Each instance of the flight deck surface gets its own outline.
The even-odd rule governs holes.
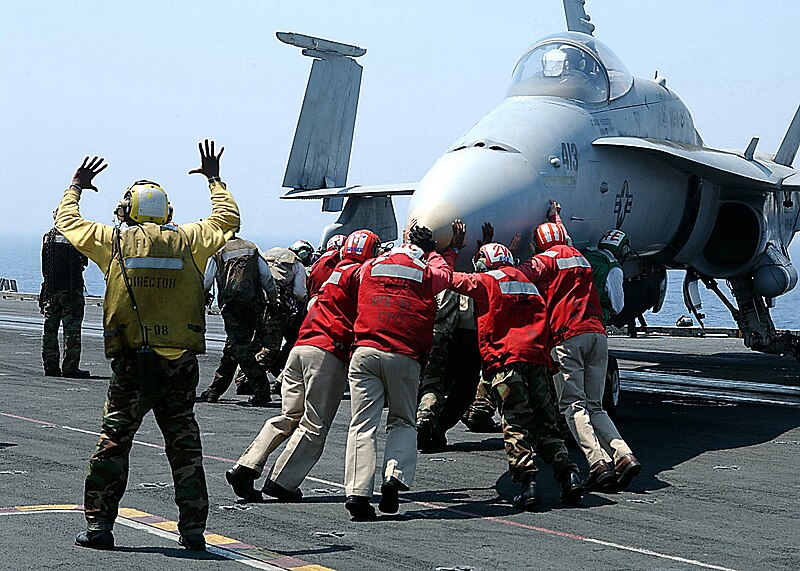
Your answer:
[[[223,476],[278,406],[251,410],[237,405],[245,399],[229,393],[216,405],[198,404],[195,409],[202,433],[210,504],[208,531],[212,552],[197,554],[181,550],[176,542],[172,481],[160,433],[151,415],[145,418],[132,451],[130,475],[115,533],[118,550],[102,553],[74,546],[74,535],[84,527],[80,505],[87,461],[96,441],[110,370],[102,352],[99,306],[87,305],[81,365],[94,375],[88,380],[44,378],[40,359],[41,319],[35,302],[0,298],[0,387],[0,533],[4,537],[1,568],[14,569],[236,569],[240,568],[324,570],[445,569],[797,569],[800,565],[798,517],[800,513],[800,407],[793,401],[800,365],[790,359],[753,354],[733,338],[611,338],[610,346],[621,362],[623,389],[618,427],[645,468],[626,493],[586,495],[579,508],[561,508],[551,470],[543,465],[538,479],[544,500],[538,512],[520,512],[507,502],[516,490],[507,473],[500,435],[469,433],[460,424],[448,433],[449,447],[442,453],[420,455],[412,491],[401,495],[400,514],[353,524],[343,506],[343,461],[350,401],[343,401],[321,460],[303,486],[303,503],[238,504]],[[224,335],[220,316],[209,316],[209,353],[200,357],[202,387],[208,384],[218,361]],[[749,400],[714,396],[716,380],[746,382]],[[751,380],[772,387],[767,395],[783,394],[784,405],[762,402]],[[681,377],[711,386],[700,397],[681,387]],[[635,387],[636,382],[665,385],[663,392]],[[578,449],[570,452],[585,474],[586,465]]]

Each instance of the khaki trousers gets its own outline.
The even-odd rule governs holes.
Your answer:
[[[632,451],[622,438],[608,415],[602,408],[602,402],[608,358],[607,339],[606,335],[601,333],[585,333],[567,339],[553,348],[550,354],[558,364],[559,370],[554,379],[560,413],[564,415],[571,432],[580,446],[590,466],[601,460],[609,461],[613,458],[615,462],[621,457]]]
[[[289,490],[296,490],[321,456],[327,435],[342,398],[346,376],[345,364],[330,352],[311,346],[295,346],[291,351],[283,373],[281,389],[282,405],[281,413],[266,422],[258,435],[236,464],[250,468],[261,474],[269,455],[288,438],[288,444],[277,460],[270,476],[272,480]]]
[[[347,441],[345,465],[345,487],[346,495],[371,497],[374,489],[374,479],[377,462],[377,428],[380,423],[384,400],[388,403],[387,434],[384,453],[383,478],[394,477],[408,487],[412,483],[417,461],[416,428],[416,399],[421,365],[412,358],[367,347],[358,347],[351,358],[348,376],[350,387],[352,415]]]

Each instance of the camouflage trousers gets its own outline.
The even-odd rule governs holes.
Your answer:
[[[535,477],[538,470],[534,461],[536,454],[553,467],[556,480],[563,481],[572,470],[577,471],[577,465],[571,461],[566,447],[559,433],[556,422],[556,411],[548,384],[547,370],[544,366],[527,363],[513,363],[502,368],[494,374],[491,382],[492,392],[500,409],[505,451],[509,465],[509,470],[514,481],[522,481],[529,477]]]
[[[147,412],[152,409],[157,423],[164,437],[166,454],[171,467],[175,491],[175,500],[179,510],[178,530],[184,534],[204,531],[208,513],[208,497],[202,461],[202,450],[199,429],[193,410],[199,370],[196,356],[189,352],[172,361],[155,355],[155,378],[147,380],[148,390],[143,391],[140,383],[136,353],[129,352],[112,360],[112,375],[104,408],[101,435],[89,463],[85,485],[84,512],[90,530],[111,529],[117,516],[119,503],[126,489],[129,465],[129,455],[135,434]]]
[[[257,344],[260,344],[260,349],[256,355],[256,359],[261,368],[265,372],[272,372],[274,376],[277,376],[274,366],[278,361],[285,332],[288,326],[289,318],[288,310],[283,303],[278,302],[278,309],[272,312],[266,311],[261,313],[256,333]]]
[[[485,416],[489,418],[493,417],[497,407],[492,396],[491,379],[484,379],[482,376],[477,387],[473,402],[468,406],[468,414],[473,415]]]
[[[432,349],[426,364],[420,383],[417,420],[433,419],[442,431],[448,430],[457,424],[472,402],[480,379],[480,354],[478,348],[477,331],[468,329],[456,329],[451,333],[434,332]]]
[[[269,395],[269,389],[268,378],[256,359],[256,353],[259,343],[254,340],[254,335],[258,322],[258,314],[250,307],[226,304],[223,309],[222,313],[226,334],[226,339],[220,363],[215,373],[214,378],[208,389],[208,394],[218,397],[225,393],[230,386],[238,365],[252,386],[256,395]],[[243,381],[237,376],[236,382],[237,386]]]
[[[78,370],[81,352],[81,326],[84,315],[85,299],[82,291],[59,290],[49,293],[42,301],[41,306],[44,317],[44,327],[42,341],[42,359],[45,371],[58,371],[73,372]],[[63,324],[64,342],[64,352],[63,365],[60,361],[59,340],[58,336],[60,324]]]

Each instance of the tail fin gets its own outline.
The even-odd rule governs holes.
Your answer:
[[[592,35],[595,27],[590,21],[590,17],[586,14],[584,6],[586,0],[563,0],[565,15],[567,23],[567,29],[570,31],[577,31]]]
[[[314,58],[283,182],[283,186],[294,189],[288,195],[295,191],[346,186],[362,73],[362,67],[351,58],[366,54],[365,49],[354,46],[298,34],[278,32],[277,36],[282,42],[302,48],[302,54]],[[337,211],[342,209],[343,198],[327,198],[322,210]]]
[[[799,106],[779,148],[775,155],[774,160],[775,163],[787,166],[791,166],[796,156],[800,142],[800,106]]]

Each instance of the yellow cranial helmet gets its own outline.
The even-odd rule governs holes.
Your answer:
[[[157,183],[146,180],[138,180],[127,189],[123,200],[119,205],[123,209],[122,217],[137,223],[151,222],[158,224],[165,224],[170,218],[170,206],[166,192]]]

